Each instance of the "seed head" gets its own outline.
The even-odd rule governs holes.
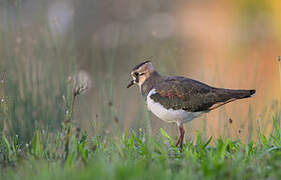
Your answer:
[[[85,92],[91,88],[91,83],[92,85],[91,81],[89,73],[88,73],[85,71],[81,71],[76,75],[75,75],[73,79],[74,83],[74,87],[73,91],[74,95],[75,96],[79,95]]]

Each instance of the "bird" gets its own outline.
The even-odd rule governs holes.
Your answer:
[[[199,81],[181,76],[169,76],[161,75],[154,67],[151,61],[146,61],[137,65],[131,70],[130,75],[132,79],[126,88],[129,88],[134,85],[138,86],[141,94],[148,109],[149,110],[160,119],[168,123],[176,123],[179,131],[179,137],[176,144],[182,150],[185,131],[183,125],[186,123],[226,104],[239,99],[249,98],[255,94],[256,90],[253,89],[249,90],[240,90],[220,88],[210,86]]]

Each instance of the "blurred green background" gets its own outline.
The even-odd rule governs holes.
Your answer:
[[[254,138],[257,130],[267,133],[271,130],[272,115],[280,108],[280,84],[276,57],[281,53],[281,2],[277,0],[231,0],[227,1],[217,0],[178,0],[174,1],[162,0],[82,0],[0,0],[0,39],[1,111],[0,122],[1,132],[7,134],[19,134],[22,139],[29,139],[33,134],[33,130],[38,127],[54,131],[60,128],[66,114],[67,104],[64,100],[72,90],[68,82],[77,74],[81,74],[91,82],[91,89],[79,97],[75,105],[74,118],[75,124],[92,135],[106,135],[114,137],[131,129],[146,131],[158,135],[160,126],[175,136],[177,132],[176,125],[164,123],[146,110],[137,88],[126,89],[131,68],[145,58],[153,56],[152,61],[154,65],[161,73],[171,75],[181,75],[196,79],[214,86],[233,88],[258,89],[255,98],[234,102],[186,125],[188,138],[193,140],[196,130],[203,131],[205,136],[223,136],[248,140]],[[229,123],[230,117],[233,122]]]

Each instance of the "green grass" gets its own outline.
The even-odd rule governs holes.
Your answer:
[[[262,130],[257,131],[257,138],[254,142],[252,137],[245,143],[238,139],[207,137],[198,131],[194,141],[186,140],[182,151],[175,146],[175,137],[171,137],[165,130],[160,129],[158,135],[154,136],[148,135],[149,131],[126,131],[110,135],[88,135],[86,131],[82,131],[74,120],[75,114],[73,114],[78,100],[83,96],[79,97],[84,84],[70,83],[75,81],[69,81],[61,91],[65,94],[62,118],[59,122],[62,122],[60,129],[56,130],[46,129],[44,124],[39,124],[34,127],[30,140],[26,139],[20,139],[20,136],[8,134],[3,130],[0,139],[0,179],[95,179],[281,179],[281,140],[280,117],[280,105],[275,106],[272,122],[272,132],[268,135],[263,134]],[[9,98],[6,98],[1,104],[1,117],[9,117],[9,114],[17,114],[9,104]],[[102,118],[110,118],[107,115]],[[67,82],[62,80],[62,84]]]
[[[120,137],[113,138],[97,136],[92,137],[88,136],[86,132],[80,132],[80,130],[71,125],[70,135],[69,152],[65,161],[65,145],[68,134],[67,127],[62,128],[61,132],[53,134],[43,130],[36,130],[31,142],[27,144],[20,144],[17,137],[9,138],[2,136],[0,143],[1,179],[160,179],[251,179],[281,179],[281,130],[275,118],[274,121],[274,130],[269,137],[259,133],[259,138],[257,142],[251,142],[246,144],[228,139],[219,138],[215,140],[212,137],[208,140],[203,140],[199,131],[195,142],[186,142],[182,153],[178,148],[174,146],[175,142],[164,130],[160,130],[161,134],[155,138],[145,139],[144,135],[140,133],[138,136],[133,131]]]

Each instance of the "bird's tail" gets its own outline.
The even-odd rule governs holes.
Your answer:
[[[223,105],[228,103],[239,99],[248,98],[255,94],[256,90],[242,90],[224,89],[216,89],[217,93],[217,104],[213,105],[209,110],[212,110],[217,108]]]
[[[224,89],[223,92],[225,94],[226,98],[228,98],[233,99],[231,98],[239,99],[248,98],[255,94],[256,90],[236,90],[228,89]]]

